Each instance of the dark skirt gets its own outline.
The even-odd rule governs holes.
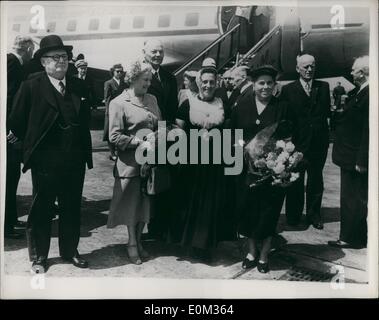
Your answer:
[[[258,240],[262,240],[275,234],[278,221],[284,200],[285,192],[285,188],[273,187],[269,185],[263,185],[251,189],[247,192],[246,197],[245,206],[241,215],[239,223],[239,233],[243,236]]]
[[[224,166],[220,165],[186,165],[180,167],[180,171],[178,174],[180,181],[180,187],[176,189],[177,194],[176,198],[178,218],[176,224],[176,238],[183,246],[187,246],[195,248],[206,249],[214,248],[219,241],[236,240],[236,225],[233,213],[233,205],[234,201],[233,188],[233,176],[224,176]]]

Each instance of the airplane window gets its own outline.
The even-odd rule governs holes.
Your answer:
[[[170,15],[161,15],[160,17],[159,15],[158,22],[158,27],[169,27],[170,23]]]
[[[75,31],[76,29],[76,20],[69,20],[67,24],[67,31]]]
[[[99,19],[91,19],[89,23],[89,30],[98,30],[99,28]]]
[[[19,24],[13,24],[12,29],[13,31],[20,32],[20,29],[21,25]]]
[[[186,15],[185,22],[185,26],[197,26],[199,23],[199,13],[189,13]]]
[[[49,22],[47,25],[47,30],[45,31],[50,32],[54,32],[56,28],[56,22]]]
[[[143,28],[144,26],[144,17],[142,16],[136,16],[135,18],[134,16],[133,23],[133,28]]]
[[[120,17],[115,17],[117,18],[112,18],[110,22],[110,29],[119,29],[120,27],[121,20]]]

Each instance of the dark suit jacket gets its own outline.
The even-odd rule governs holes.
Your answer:
[[[111,100],[112,100],[122,93],[126,87],[126,85],[123,79],[120,80],[120,85],[118,85],[116,81],[112,78],[113,79],[107,80],[104,84],[104,88],[105,112],[104,126],[103,137],[103,141],[108,141],[109,139],[109,105]]]
[[[24,79],[25,75],[23,68],[18,58],[14,54],[10,53],[11,54],[7,54],[7,117],[6,115],[7,122],[6,127],[7,125],[7,133],[8,131],[8,120],[11,113],[12,106],[14,97],[16,94],[21,84]]]
[[[46,73],[40,73],[23,82],[15,97],[12,110],[9,121],[11,131],[23,142],[23,172],[26,172],[30,167],[30,162],[37,147],[48,134],[49,130],[53,126],[59,115],[58,107],[54,91],[55,90],[47,76]],[[86,161],[88,168],[92,168],[92,156],[91,137],[89,128],[90,112],[85,101],[89,97],[86,88],[81,80],[74,78],[66,77],[66,84],[67,92],[71,92],[73,103],[78,114],[82,140],[85,147]]]
[[[336,124],[335,139],[332,154],[332,159],[335,164],[347,170],[354,170],[356,164],[357,165],[368,168],[369,133],[369,86],[367,86],[358,93],[350,97],[346,102],[345,109],[336,120]]]
[[[83,80],[79,79],[82,81],[84,81],[85,86],[88,93],[88,97],[86,100],[86,104],[87,102],[88,106],[90,109],[94,107],[95,103],[94,94],[94,84],[92,78],[87,74],[85,79]],[[76,74],[72,76],[78,79],[79,75],[77,74]]]
[[[330,95],[329,84],[323,81],[313,80],[311,96],[309,97],[305,92],[299,80],[298,80],[283,86],[280,98],[287,101],[289,115],[293,122],[294,130],[293,141],[299,151],[303,152],[306,155],[310,153],[317,153],[328,148],[329,142],[329,131],[327,119],[330,117]]]
[[[225,117],[226,119],[230,118],[232,109],[236,101],[240,94],[238,89],[233,90],[230,96],[228,98],[227,93],[227,91],[224,86],[216,89],[215,96],[220,98],[223,102],[225,113]]]
[[[153,77],[151,84],[147,92],[153,95],[157,98],[158,105],[161,111],[162,119],[169,122],[173,122],[176,116],[178,105],[178,91],[176,78],[169,72],[162,67],[159,67],[159,75],[161,82]]]

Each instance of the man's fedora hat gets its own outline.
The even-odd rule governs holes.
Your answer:
[[[40,41],[40,49],[35,52],[34,57],[35,59],[39,59],[47,52],[54,50],[62,49],[66,51],[69,56],[72,56],[72,52],[73,46],[68,45],[64,45],[62,40],[59,36],[55,35],[49,35],[45,37]]]

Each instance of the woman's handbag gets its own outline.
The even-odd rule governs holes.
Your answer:
[[[146,165],[150,167],[141,166],[141,178],[142,180],[141,184],[142,192],[148,195],[154,195],[159,194],[169,189],[171,185],[171,179],[170,172],[168,167],[164,165],[152,166]]]

